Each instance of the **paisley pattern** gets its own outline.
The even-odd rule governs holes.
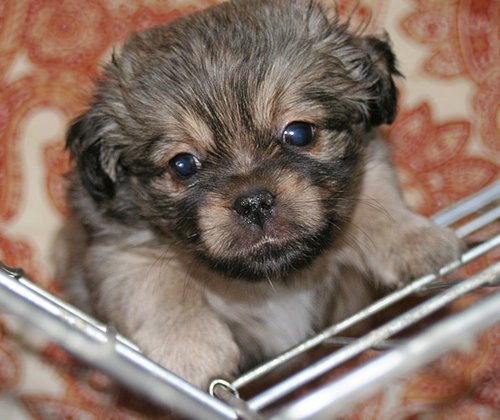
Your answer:
[[[100,65],[129,32],[165,22],[218,2],[214,0],[0,0],[0,259],[11,266],[20,266],[43,286],[57,294],[58,286],[50,260],[50,249],[67,211],[64,201],[66,182],[63,176],[71,165],[64,147],[64,133],[69,121],[84,109],[92,92],[92,81],[99,73]],[[342,16],[351,16],[352,25],[375,33],[387,28],[407,80],[401,84],[401,104],[398,119],[383,131],[393,147],[393,154],[408,202],[421,213],[429,215],[489,184],[499,176],[500,136],[500,38],[498,28],[500,5],[499,0],[382,0],[378,1],[338,0],[337,7]],[[59,347],[45,340],[39,340],[36,346],[19,338],[19,329],[12,326],[7,316],[0,319],[0,417],[45,419],[62,418],[100,419],[105,418],[132,419],[156,416],[159,411],[129,394],[106,376],[78,362]],[[498,418],[500,409],[500,331],[498,327],[481,335],[471,352],[449,354],[422,371],[360,405],[346,418],[379,419],[429,415],[433,418]],[[456,302],[451,309],[460,310],[478,298],[479,292]],[[475,268],[500,258],[499,251],[475,263]]]
[[[460,199],[465,197],[483,188],[498,177],[498,163],[470,153],[472,122],[467,120],[449,120],[440,125],[433,121],[431,106],[425,102],[413,108],[402,110],[394,124],[387,131],[387,137],[392,145],[393,158],[402,176],[406,198],[409,203],[423,214],[430,215]]]
[[[500,36],[498,32],[498,22],[500,18],[500,3],[495,0],[461,0],[437,2],[432,0],[414,0],[414,9],[401,21],[401,26],[406,35],[426,48],[425,58],[421,66],[424,72],[430,76],[447,81],[465,78],[474,92],[472,103],[474,118],[479,120],[478,130],[484,146],[496,152],[500,151],[500,126],[498,122],[500,87]]]

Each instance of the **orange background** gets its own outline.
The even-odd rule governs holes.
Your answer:
[[[58,289],[51,262],[52,244],[66,212],[64,201],[65,181],[63,175],[70,166],[64,147],[64,136],[68,121],[83,110],[92,90],[92,81],[98,75],[100,63],[108,57],[113,46],[121,41],[128,32],[171,20],[181,15],[218,2],[214,0],[0,0],[0,259],[11,266],[21,266],[39,283],[56,293]],[[354,16],[354,23],[370,18],[369,33],[385,28],[389,32],[405,79],[400,81],[401,100],[399,116],[394,124],[384,131],[393,146],[394,156],[409,204],[428,215],[486,186],[499,177],[500,151],[500,0],[388,0],[372,1],[338,0],[339,10],[346,15],[359,3]],[[140,414],[123,407],[117,393],[99,373],[85,369],[43,338],[28,346],[13,337],[12,328],[7,320],[0,318],[0,415],[4,418],[48,418],[87,415],[91,418],[125,417],[134,418]],[[484,335],[474,356],[450,356],[406,383],[358,408],[353,417],[384,418],[408,416],[417,413],[431,413],[440,418],[485,418],[499,413],[500,405],[500,329]]]

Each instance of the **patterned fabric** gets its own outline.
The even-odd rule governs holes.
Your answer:
[[[64,148],[64,135],[68,122],[84,109],[100,64],[129,32],[172,20],[181,15],[218,2],[211,0],[0,0],[0,260],[12,266],[20,266],[50,292],[59,293],[51,261],[51,248],[66,213],[64,201],[65,178],[70,163]],[[496,0],[381,0],[377,1],[337,0],[338,8],[346,16],[358,5],[353,17],[353,26],[370,19],[369,33],[385,28],[391,36],[405,79],[401,85],[400,117],[384,131],[392,145],[407,199],[414,208],[428,215],[486,186],[499,176],[500,138],[499,134],[500,76],[500,2]],[[138,402],[132,405],[123,391],[102,374],[78,362],[38,333],[19,326],[4,314],[0,319],[0,418],[62,419],[143,418],[151,413]],[[428,414],[435,418],[500,418],[500,328],[495,328],[482,335],[472,352],[449,354],[423,371],[356,408],[348,418],[386,419]],[[457,309],[475,299],[474,294],[456,304]],[[498,253],[477,263],[484,265],[499,257]]]

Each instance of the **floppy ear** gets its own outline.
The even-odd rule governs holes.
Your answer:
[[[92,110],[77,118],[68,131],[66,145],[69,150],[72,157],[75,161],[82,183],[97,203],[114,197],[115,193],[116,171],[119,155],[118,151],[108,147],[105,144],[105,138],[114,124],[105,119],[107,118],[93,114]]]
[[[375,126],[385,123],[389,124],[394,121],[397,111],[397,90],[394,83],[393,76],[402,76],[396,67],[396,58],[391,48],[388,35],[385,34],[380,38],[369,36],[358,38],[359,46],[366,52],[371,63],[370,68],[374,78],[372,83],[369,88],[370,94],[369,106],[368,108],[370,125]]]

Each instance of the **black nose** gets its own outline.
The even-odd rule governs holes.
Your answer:
[[[260,190],[253,190],[238,196],[234,202],[233,208],[241,217],[246,222],[258,226],[263,229],[265,224],[272,215],[275,202],[275,198],[273,194],[267,190],[262,189]]]

